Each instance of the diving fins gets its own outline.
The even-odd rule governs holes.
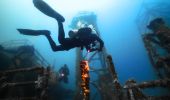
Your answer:
[[[48,16],[54,18],[59,22],[64,22],[65,20],[65,18],[60,14],[49,6],[47,3],[42,0],[33,0],[33,3],[36,8],[43,13]]]
[[[60,22],[64,22],[65,20],[65,18],[57,12],[56,12],[55,16],[56,15],[55,19]]]
[[[24,29],[16,29],[21,33],[19,34],[28,35],[38,36],[41,35],[50,35],[50,31],[46,30],[38,30]]]

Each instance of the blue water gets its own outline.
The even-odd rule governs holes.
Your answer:
[[[137,80],[137,82],[140,82],[157,79],[156,73],[155,72],[149,61],[149,59],[140,34],[138,30],[137,25],[136,19],[139,12],[142,7],[143,1],[147,4],[166,2],[166,3],[170,3],[169,0],[68,0],[43,0],[45,1],[64,16],[66,20],[64,23],[65,32],[67,33],[70,29],[69,26],[73,17],[80,11],[86,10],[87,11],[94,11],[97,15],[97,21],[100,32],[106,48],[109,54],[112,55],[116,68],[120,82],[124,84],[129,78]],[[75,49],[67,51],[55,52],[52,51],[48,42],[44,36],[34,37],[28,36],[24,36],[19,34],[16,29],[18,28],[41,29],[51,30],[52,36],[58,45],[57,35],[58,29],[57,24],[55,20],[43,14],[39,11],[33,6],[32,0],[0,0],[0,42],[12,40],[23,39],[28,39],[43,56],[51,65],[55,65],[55,70],[57,70],[63,65],[67,63],[70,69],[69,84],[62,84],[67,88],[73,89],[76,87],[75,84]]]

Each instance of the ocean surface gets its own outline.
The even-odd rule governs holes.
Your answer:
[[[135,79],[138,83],[145,81],[154,80],[158,78],[154,69],[149,60],[146,49],[145,50],[144,44],[142,40],[141,34],[137,26],[139,17],[138,15],[143,7],[146,5],[151,5],[155,3],[159,4],[164,3],[170,3],[170,0],[43,0],[47,3],[54,9],[64,16],[66,20],[65,19],[64,26],[66,37],[68,32],[71,28],[69,26],[71,23],[73,17],[80,11],[91,11],[97,14],[97,22],[100,33],[103,40],[108,53],[112,56],[115,64],[116,71],[118,75],[119,80],[122,85],[129,79]],[[64,88],[75,89],[75,80],[76,82],[75,75],[75,63],[76,65],[75,58],[76,57],[75,48],[68,51],[63,51],[53,52],[47,40],[44,36],[25,36],[20,34],[16,29],[19,28],[25,28],[29,29],[42,30],[42,29],[51,31],[51,35],[57,44],[59,44],[57,37],[58,35],[58,26],[56,20],[43,14],[33,6],[32,0],[0,0],[0,43],[7,41],[13,40],[26,39],[30,41],[34,46],[43,56],[51,65],[55,66],[55,70],[59,70],[59,68],[65,64],[67,64],[70,70],[69,80],[69,84],[63,84]],[[161,89],[152,89],[150,90],[146,90],[146,93],[153,95],[160,95],[160,92],[164,93],[165,91]]]

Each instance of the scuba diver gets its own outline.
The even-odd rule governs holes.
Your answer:
[[[104,44],[102,40],[95,34],[92,34],[92,29],[88,27],[80,28],[77,32],[71,31],[69,31],[69,38],[65,38],[65,33],[64,31],[62,22],[66,21],[65,20],[64,17],[57,12],[53,10],[50,6],[43,1],[41,0],[33,0],[33,2],[34,6],[38,9],[43,13],[48,16],[53,18],[57,20],[58,24],[58,40],[60,44],[61,45],[56,45],[56,43],[55,43],[50,35],[50,31],[46,30],[40,30],[22,29],[16,29],[22,34],[27,35],[31,35],[35,36],[44,35],[48,40],[53,51],[60,51],[69,50],[76,47],[81,47],[81,50],[85,47],[88,52],[97,51],[95,50],[102,51],[103,46]],[[98,42],[100,43],[100,47],[96,47],[96,42]],[[77,34],[75,35],[73,37],[73,34]],[[86,35],[83,35],[84,34]]]
[[[69,71],[68,67],[65,63],[64,66],[59,69],[59,79],[57,80],[62,81],[65,83],[68,83],[68,79]]]

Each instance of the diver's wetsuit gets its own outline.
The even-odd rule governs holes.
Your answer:
[[[98,50],[101,50],[103,46],[104,43],[103,42],[97,35],[93,34],[89,35],[85,38],[84,39],[80,38],[65,38],[65,33],[64,31],[62,22],[66,21],[65,20],[64,17],[59,14],[59,13],[55,11],[47,4],[44,1],[40,0],[33,0],[34,6],[42,12],[42,13],[46,14],[46,15],[56,19],[58,23],[58,29],[59,27],[58,32],[59,30],[58,35],[58,40],[61,45],[56,45],[52,38],[51,39],[50,32],[46,30],[38,30],[22,29],[18,29],[18,30],[21,34],[30,35],[35,35],[33,36],[41,35],[45,35],[47,38],[50,44],[53,51],[59,51],[68,50],[75,47],[86,47],[86,49],[90,49],[89,46],[89,45],[95,41],[101,42],[100,43],[100,49]]]

